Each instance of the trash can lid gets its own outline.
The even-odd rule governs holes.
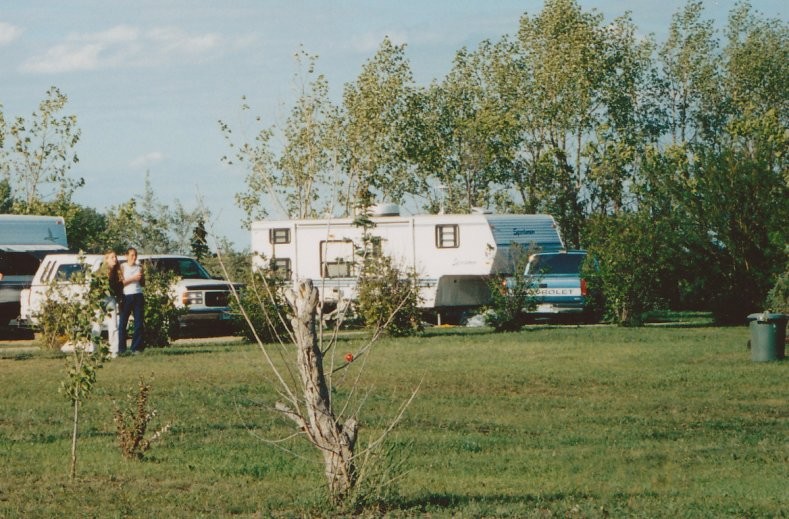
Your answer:
[[[754,320],[762,322],[778,322],[780,321],[789,320],[789,315],[778,313],[763,312],[759,313],[753,313],[748,316],[748,320],[752,321]]]

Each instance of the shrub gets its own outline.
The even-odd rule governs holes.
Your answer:
[[[285,283],[284,276],[277,272],[272,268],[255,271],[250,275],[245,287],[238,295],[238,299],[232,298],[229,304],[233,318],[234,330],[235,334],[242,337],[249,342],[256,342],[255,334],[264,342],[275,342],[279,336],[286,332],[285,317],[289,307],[284,301],[282,294],[282,288]],[[252,330],[246,318],[245,313],[251,323]]]
[[[98,332],[97,323],[102,322],[105,309],[103,301],[110,293],[107,276],[96,276],[89,273],[89,268],[83,264],[82,271],[73,274],[66,284],[60,279],[55,279],[49,283],[45,297],[38,312],[34,316],[39,328],[39,342],[47,349],[57,350],[67,342],[87,337],[92,342]]]
[[[590,255],[598,259],[598,269],[590,273],[589,282],[591,287],[605,293],[606,317],[619,324],[629,326],[641,325],[648,311],[661,308],[664,304],[662,289],[671,280],[672,249],[670,241],[672,233],[665,221],[652,219],[646,211],[637,213],[626,213],[614,216],[601,216],[590,220],[588,236],[589,244],[587,248]]]
[[[176,308],[173,299],[172,287],[176,279],[173,273],[167,272],[160,272],[146,265],[145,269],[144,308],[144,322],[143,341],[146,347],[166,347],[178,336],[179,324],[179,317],[187,312],[186,307]]]
[[[114,419],[120,450],[125,459],[142,459],[146,451],[170,429],[170,423],[156,431],[149,439],[145,437],[150,422],[156,417],[157,411],[148,407],[151,385],[141,377],[139,381],[137,394],[127,394],[127,408],[121,409],[115,401]]]
[[[782,274],[780,274],[775,284],[768,294],[767,299],[767,307],[774,312],[789,314],[789,263]]]
[[[489,282],[490,296],[490,303],[485,309],[484,315],[486,324],[493,327],[496,332],[517,331],[527,322],[527,312],[535,308],[534,291],[534,280],[532,276],[526,276],[525,271],[531,251],[512,243],[511,250],[513,275],[509,277],[501,276],[493,276]]]
[[[49,289],[47,296],[36,315],[38,326],[37,340],[45,349],[54,350],[58,350],[67,340],[66,334],[69,321],[68,318],[68,312],[61,301],[54,297],[54,293]]]
[[[402,272],[394,263],[391,257],[381,254],[369,254],[363,261],[357,285],[357,311],[367,327],[394,336],[408,336],[422,331],[421,313],[419,306],[421,301],[415,272]]]

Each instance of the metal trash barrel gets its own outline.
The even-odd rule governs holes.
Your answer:
[[[750,334],[750,338],[751,360],[755,362],[763,362],[783,359],[785,355],[786,327],[789,318],[786,314],[763,312],[748,315]]]

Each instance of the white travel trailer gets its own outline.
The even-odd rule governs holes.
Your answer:
[[[64,218],[55,216],[11,215],[0,215],[0,326],[4,326],[19,315],[20,301],[20,291],[29,287],[33,277],[43,257],[48,253],[65,252],[68,248]]]
[[[488,279],[491,275],[512,273],[513,267],[510,251],[513,244],[542,251],[557,251],[564,248],[554,217],[542,214],[517,215],[509,214],[420,215],[400,216],[398,207],[389,205],[372,217],[371,236],[380,238],[380,251],[393,258],[400,268],[415,271],[419,280],[423,308],[435,309],[459,309],[483,305],[489,301]],[[253,222],[251,229],[251,247],[258,267],[268,263],[289,278],[297,279],[311,278],[320,291],[322,300],[331,303],[346,299],[354,299],[363,231],[350,217],[333,219],[262,221]]]

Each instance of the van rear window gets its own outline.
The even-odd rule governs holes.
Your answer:
[[[582,254],[543,254],[534,256],[530,262],[528,271],[532,273],[551,274],[578,274],[586,256]]]

